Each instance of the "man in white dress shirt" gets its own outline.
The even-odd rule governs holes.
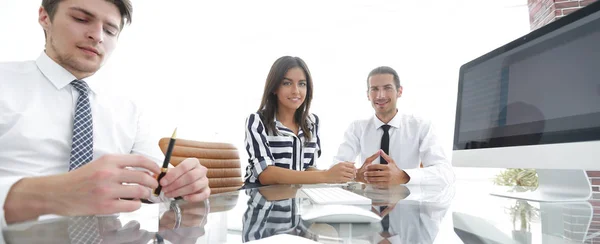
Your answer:
[[[403,113],[397,109],[397,100],[401,97],[403,89],[396,71],[390,67],[382,66],[371,71],[367,79],[368,90],[367,95],[375,111],[375,115],[368,119],[355,121],[351,123],[344,136],[344,140],[334,158],[334,163],[345,162],[354,162],[359,154],[362,164],[357,172],[355,181],[379,185],[418,184],[431,184],[450,183],[454,181],[454,174],[449,160],[442,147],[441,142],[437,137],[431,122],[413,115]],[[423,168],[418,167],[421,163]]]
[[[146,170],[158,175],[162,156],[156,140],[149,137],[139,110],[134,104],[126,100],[111,97],[94,89],[94,83],[87,84],[86,80],[102,67],[116,46],[119,35],[125,23],[131,21],[131,4],[129,0],[43,0],[38,20],[44,31],[46,38],[45,51],[34,61],[6,63],[0,64],[0,200],[2,225],[36,219],[40,216],[50,214],[66,216],[108,214],[133,211],[141,207],[140,201],[123,199],[145,199],[151,197],[151,190],[160,184],[166,197],[182,196],[186,201],[202,201],[210,195],[206,175],[206,168],[200,165],[197,159],[187,159],[167,173],[160,183]]]

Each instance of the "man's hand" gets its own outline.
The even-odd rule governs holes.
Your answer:
[[[174,168],[169,170],[160,182],[164,196],[172,198],[180,196],[186,201],[195,202],[203,201],[210,196],[210,191],[208,178],[206,176],[207,172],[207,168],[201,165],[197,158],[187,158]]]
[[[158,186],[158,182],[148,173],[141,170],[146,170],[155,174],[160,172],[159,166],[154,162],[143,156],[137,155],[106,155],[64,175],[53,188],[54,201],[60,204],[53,213],[66,216],[85,215],[110,214],[135,211],[141,207],[141,203],[137,201],[120,200],[121,198],[140,199],[150,197],[150,190]],[[136,170],[131,167],[142,169]]]
[[[372,164],[367,166],[367,172],[364,173],[365,177],[366,183],[378,185],[396,185],[408,183],[410,179],[406,172],[398,168],[394,160],[386,154],[380,150],[379,152],[382,157],[389,163],[387,164]]]
[[[35,219],[41,215],[48,214],[54,214],[66,216],[74,216],[108,214],[123,212],[129,212],[139,209],[142,204],[138,201],[119,200],[123,198],[138,199],[150,197],[150,188],[154,188],[159,185],[150,173],[156,174],[160,172],[159,166],[154,162],[142,156],[136,155],[105,155],[75,170],[64,174],[41,177],[25,178],[14,184],[7,197],[4,208],[7,222],[12,223]],[[147,170],[152,173],[132,169],[131,167]]]
[[[155,174],[160,172],[159,166],[154,162],[142,156],[136,155],[106,155],[77,169],[64,174],[40,177],[24,178],[13,185],[8,194],[4,208],[7,222],[12,223],[35,219],[41,215],[48,214],[54,214],[66,216],[74,216],[112,214],[122,212],[129,212],[139,209],[141,205],[140,201],[121,200],[121,198],[139,199],[150,197],[150,189],[158,186],[156,180],[148,172],[140,171],[145,170]],[[130,167],[140,168],[136,171]]]
[[[323,173],[325,173],[325,183],[345,183],[355,178],[356,173],[356,169],[353,162],[340,162],[335,165]]]
[[[148,243],[154,238],[154,234],[140,228],[141,226],[139,222],[135,220],[130,221],[123,226],[121,226],[121,222],[115,218],[119,225],[107,226],[107,224],[111,225],[113,223],[104,223],[106,220],[102,217],[98,217],[99,230],[102,243],[113,243],[117,244],[124,243],[130,244],[135,243],[143,244]],[[71,243],[77,243],[73,239]]]
[[[376,158],[380,156],[381,150],[378,150],[377,152],[366,159],[360,169],[358,169],[356,180],[356,181],[360,182],[367,183],[365,179],[365,172],[367,172],[367,167],[372,164],[372,163]]]

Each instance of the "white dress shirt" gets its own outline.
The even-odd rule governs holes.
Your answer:
[[[430,122],[418,117],[398,112],[388,124],[391,126],[389,130],[389,155],[394,160],[398,167],[406,172],[410,177],[408,184],[448,184],[454,182],[454,175],[450,161],[443,149],[440,141],[436,135],[433,127]],[[343,161],[355,162],[357,155],[361,156],[355,165],[358,169],[368,157],[380,150],[381,138],[384,130],[380,127],[385,124],[374,115],[370,119],[354,121],[349,127],[345,133],[343,142],[340,146],[337,154],[334,158],[334,163],[345,162]],[[372,163],[379,163],[379,157]],[[420,163],[423,163],[423,168],[419,168]]]
[[[397,202],[393,209],[389,213],[389,227],[388,231],[390,235],[387,239],[390,243],[397,244],[418,244],[433,243],[440,229],[440,225],[444,218],[451,204],[455,194],[454,184],[441,186],[435,185],[429,185],[418,188],[419,192],[409,200],[411,196],[416,194],[412,192],[415,187],[407,186],[410,191],[410,195],[408,197]],[[383,239],[379,233],[374,233],[370,243],[380,243]],[[375,207],[376,211],[380,208]]]
[[[46,176],[68,172],[72,140],[73,118],[76,104],[79,94],[69,83],[77,78],[42,52],[36,61],[0,63],[0,208],[1,220],[5,226],[3,207],[8,193],[13,184],[24,177]],[[162,158],[157,138],[151,138],[141,119],[141,112],[131,101],[98,93],[94,90],[94,83],[91,81],[89,96],[93,120],[93,160],[105,154],[128,154],[132,153],[144,155],[157,162]]]

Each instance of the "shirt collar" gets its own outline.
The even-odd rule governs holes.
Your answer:
[[[395,128],[400,128],[401,122],[401,114],[398,110],[396,114],[387,124]],[[381,126],[385,124],[375,115],[373,115],[373,118],[375,129],[379,129]]]
[[[42,52],[35,62],[38,68],[47,79],[59,90],[70,84],[70,83],[77,78],[67,70],[53,60],[44,52]],[[94,91],[93,86],[88,83],[88,78],[82,79],[87,82],[90,91]]]
[[[288,133],[294,134],[292,130],[288,128],[280,122],[277,118],[277,116],[274,116],[274,120],[277,130],[281,131],[290,132]],[[308,129],[312,129],[314,125],[315,122],[310,119],[310,116],[307,120]],[[299,137],[303,135],[304,133],[301,127],[299,127],[298,135]]]

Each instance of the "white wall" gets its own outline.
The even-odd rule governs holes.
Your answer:
[[[433,120],[450,151],[453,130],[458,71],[460,65],[528,32],[529,28],[526,0],[468,0],[392,1],[370,0],[303,1],[275,0],[247,1],[239,0],[217,1],[199,1],[187,0],[169,1],[145,0],[134,2],[133,24],[124,30],[117,49],[108,63],[94,78],[102,81],[103,88],[131,98],[147,109],[147,115],[153,120],[156,136],[169,136],[175,126],[179,127],[178,137],[188,139],[231,142],[240,147],[244,162],[246,155],[243,144],[245,116],[257,109],[266,77],[272,63],[280,56],[289,55],[299,56],[305,60],[312,72],[315,88],[312,111],[321,117],[323,153],[318,167],[327,168],[342,139],[343,133],[351,120],[371,116],[372,110],[366,98],[366,76],[372,68],[382,65],[391,66],[399,72],[404,88],[404,97],[399,101],[402,109],[412,111]],[[43,33],[37,22],[37,12],[41,0],[0,0],[0,61],[35,59],[43,49]]]

